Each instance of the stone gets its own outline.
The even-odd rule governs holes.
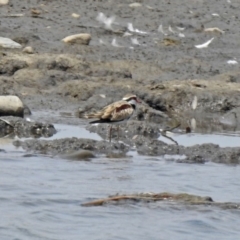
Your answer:
[[[24,106],[22,102],[19,98],[20,97],[14,96],[9,95],[7,96],[0,96],[0,116],[14,116],[23,117],[24,115]]]
[[[72,35],[66,37],[63,39],[62,40],[63,42],[72,44],[76,44],[89,45],[91,39],[91,35],[87,33],[82,33],[78,34]]]
[[[9,0],[0,0],[0,6],[3,5],[5,5],[9,3]]]
[[[129,4],[129,7],[134,8],[141,7],[143,5],[140,3],[134,2],[136,3],[133,3]]]
[[[72,16],[74,18],[80,18],[80,15],[75,13],[72,13],[71,17]]]
[[[30,54],[33,54],[34,52],[33,48],[30,46],[25,47],[22,51],[22,52]]]
[[[22,46],[18,43],[8,38],[0,37],[0,47],[7,48],[22,48]]]
[[[81,149],[80,150],[74,151],[75,150],[71,151],[72,150],[62,153],[64,154],[60,154],[60,157],[65,158],[63,159],[76,160],[88,160],[95,157],[95,156],[92,151]]]

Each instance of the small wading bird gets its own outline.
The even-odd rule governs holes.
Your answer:
[[[136,104],[141,102],[137,97],[137,96],[132,94],[128,94],[124,96],[122,100],[113,103],[109,105],[108,105],[99,111],[85,115],[84,117],[90,119],[94,118],[99,119],[91,122],[89,124],[104,123],[110,124],[109,135],[109,140],[111,143],[112,125],[113,124],[118,124],[126,121],[131,117],[134,112],[136,108]],[[118,139],[119,137],[119,125],[118,127]]]

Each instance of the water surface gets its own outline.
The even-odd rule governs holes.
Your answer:
[[[154,192],[162,192],[166,191],[174,193],[182,192],[204,196],[210,196],[216,201],[240,202],[240,166],[230,166],[221,164],[209,163],[202,165],[177,163],[169,160],[165,157],[154,157],[140,156],[134,151],[128,153],[127,157],[123,159],[96,158],[89,161],[73,161],[39,155],[25,156],[25,152],[10,145],[1,143],[1,149],[6,149],[6,153],[0,151],[0,211],[2,216],[0,220],[0,231],[1,239],[54,239],[59,240],[92,239],[96,240],[117,239],[215,239],[238,239],[240,235],[239,225],[240,221],[240,210],[223,210],[215,207],[205,206],[188,206],[175,203],[167,203],[161,202],[145,204],[109,205],[97,207],[82,207],[81,203],[119,193]],[[226,146],[232,146],[235,142],[239,142],[239,136],[231,135],[202,136],[203,135],[177,135],[176,137],[181,144],[187,144],[197,139],[214,140]],[[74,137],[87,137],[95,139],[101,139],[97,134],[90,134],[81,127],[56,124],[56,128],[59,133],[51,138]]]

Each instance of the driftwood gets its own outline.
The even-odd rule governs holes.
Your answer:
[[[181,201],[185,202],[198,203],[202,203],[213,202],[213,200],[209,197],[202,197],[183,193],[179,194],[175,194],[163,192],[164,193],[143,193],[137,194],[123,195],[119,195],[109,196],[108,198],[100,199],[85,203],[82,204],[82,206],[101,206],[107,203],[112,202],[118,202],[122,200],[143,201],[151,202],[167,200]]]

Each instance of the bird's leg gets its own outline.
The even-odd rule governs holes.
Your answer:
[[[119,125],[117,126],[118,136],[118,142],[119,140]]]
[[[110,125],[109,132],[109,141],[111,144],[111,139],[112,129],[112,125]]]

